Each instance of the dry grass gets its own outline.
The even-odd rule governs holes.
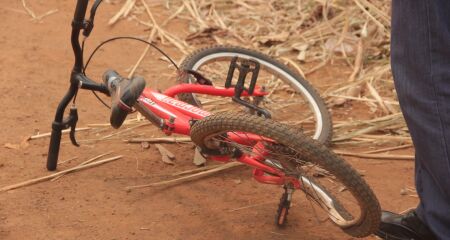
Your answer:
[[[186,54],[194,49],[193,45],[216,44],[229,44],[247,46],[278,57],[296,69],[305,77],[329,65],[337,62],[347,65],[351,73],[338,83],[322,90],[322,95],[330,108],[341,108],[349,103],[355,103],[367,105],[368,116],[372,116],[372,120],[362,120],[354,119],[335,123],[335,142],[340,145],[363,146],[377,144],[388,149],[410,143],[409,134],[400,111],[394,88],[389,62],[390,24],[390,1],[356,0],[294,0],[290,1],[262,0],[139,0],[123,0],[114,2],[123,5],[120,11],[111,18],[111,23],[128,18],[151,29],[149,39],[165,45],[173,46]],[[166,26],[176,18],[186,20],[189,24],[189,36],[181,37]],[[163,21],[156,21],[151,11],[156,8],[167,8],[171,14]]]

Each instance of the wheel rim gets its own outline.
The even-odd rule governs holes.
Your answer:
[[[324,210],[328,212],[328,216],[334,223],[342,228],[348,227],[358,223],[358,219],[348,220],[346,216],[345,217],[339,209],[335,206],[338,205],[333,198],[326,193],[322,188],[311,181],[307,178],[301,175],[300,180],[302,183],[302,190],[311,196],[316,196],[314,197],[321,199],[316,203],[324,206],[321,206]]]
[[[306,100],[305,102],[308,106],[313,115],[314,121],[314,133],[306,133],[316,140],[320,138],[323,133],[324,122],[323,121],[323,117],[319,107],[313,97],[306,88],[299,83],[295,78],[287,73],[282,69],[271,63],[261,59],[258,59],[258,61],[261,65],[261,67],[270,72],[275,76],[282,78],[283,83],[288,85],[295,90],[296,93]],[[206,64],[213,62],[224,61],[230,60],[231,58],[236,56],[241,58],[250,59],[255,59],[252,56],[245,54],[234,52],[223,52],[219,53],[213,53],[203,57],[196,61],[194,65],[190,69],[197,71]],[[304,127],[303,122],[307,123],[311,119],[305,118],[297,121],[297,125],[299,122]],[[197,105],[201,105],[201,102],[197,96],[193,93],[194,99]],[[223,78],[221,84],[223,84],[224,80]],[[268,110],[273,111],[273,108]],[[300,103],[296,105],[298,106]]]

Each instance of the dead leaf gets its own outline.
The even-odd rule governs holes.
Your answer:
[[[164,163],[172,165],[176,164],[171,160],[175,158],[175,155],[171,152],[161,145],[159,144],[155,144],[155,146],[161,154],[162,158],[161,158]]]

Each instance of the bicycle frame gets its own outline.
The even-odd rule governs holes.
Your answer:
[[[132,106],[168,135],[174,133],[190,136],[191,125],[195,128],[208,125],[212,128],[223,132],[214,132],[208,131],[210,135],[219,136],[219,139],[207,136],[201,131],[209,129],[200,129],[197,136],[203,138],[201,153],[216,161],[227,162],[234,158],[239,162],[254,168],[253,175],[256,180],[262,183],[280,185],[284,185],[284,192],[278,206],[277,217],[277,226],[283,226],[290,206],[294,189],[301,189],[323,208],[327,211],[331,220],[343,229],[353,227],[349,232],[352,236],[361,237],[361,228],[366,236],[378,227],[378,222],[373,219],[379,219],[379,204],[375,205],[376,198],[362,179],[358,179],[359,175],[340,159],[321,148],[320,149],[307,139],[293,138],[295,133],[282,128],[283,132],[276,131],[263,131],[270,136],[277,136],[281,139],[294,139],[294,141],[311,143],[310,148],[321,152],[319,158],[330,157],[326,163],[334,163],[329,169],[338,174],[336,179],[343,178],[344,186],[349,187],[349,191],[356,198],[361,214],[360,218],[348,220],[349,213],[323,188],[295,169],[291,171],[290,167],[285,169],[283,163],[274,161],[277,156],[270,151],[281,147],[280,155],[284,155],[283,150],[290,150],[283,146],[278,146],[274,140],[244,131],[233,131],[238,128],[251,130],[251,121],[241,126],[242,116],[235,118],[224,117],[210,120],[221,120],[214,122],[202,122],[206,125],[196,122],[212,114],[207,111],[174,98],[179,94],[187,93],[229,97],[234,101],[248,108],[252,112],[270,119],[270,112],[239,97],[243,96],[262,97],[269,93],[256,86],[260,63],[251,59],[240,59],[236,56],[232,58],[225,83],[225,88],[214,87],[210,81],[197,72],[188,70],[181,72],[181,74],[190,74],[197,79],[198,83],[180,84],[170,88],[161,93],[146,87],[135,103],[137,94],[141,93],[145,83],[139,78],[131,79],[137,84],[133,85],[121,81],[125,80],[116,71],[114,76],[105,75],[104,77],[110,88],[102,83],[97,83],[88,78],[84,73],[84,61],[79,37],[82,30],[85,37],[89,36],[93,28],[95,12],[102,0],[95,0],[92,6],[89,19],[85,19],[86,12],[89,0],[77,0],[72,26],[71,42],[75,58],[75,62],[70,77],[70,87],[58,106],[53,123],[47,161],[47,169],[51,171],[55,170],[57,166],[62,130],[71,127],[70,138],[73,144],[78,146],[75,137],[75,130],[78,117],[75,101],[78,90],[85,89],[103,93],[108,96],[112,93],[119,97],[119,104],[115,103],[112,109],[111,122],[114,127],[120,127]],[[231,85],[236,68],[239,72],[239,76],[235,85]],[[65,110],[72,100],[69,116],[63,119]],[[252,76],[250,84],[245,85],[245,78],[249,72]],[[220,124],[229,118],[231,128]],[[257,124],[261,124],[260,120],[251,116],[251,120]],[[279,127],[274,123],[260,125],[258,127],[268,126]],[[243,148],[235,147],[234,143],[245,146]],[[281,136],[282,132],[286,133],[288,138]],[[306,154],[304,161],[308,160],[309,154]],[[362,207],[371,208],[364,212]],[[218,147],[210,147],[209,142]],[[311,154],[316,153],[307,147]],[[293,147],[300,147],[296,143]],[[357,192],[363,190],[361,194]]]
[[[234,96],[235,88],[221,88],[212,86],[195,84],[180,84],[169,88],[163,93],[156,92],[150,88],[146,88],[135,106],[138,111],[158,126],[168,135],[175,133],[189,136],[191,124],[196,120],[199,120],[210,115],[211,113],[187,103],[178,100],[174,98],[177,94],[184,93],[188,93],[205,94],[215,96],[230,97]],[[250,146],[256,154],[256,156],[251,156],[247,154],[243,154],[236,160],[254,168],[253,175],[257,181],[268,184],[284,185],[291,182],[296,188],[300,188],[300,184],[297,178],[286,176],[283,172],[262,163],[264,157],[257,157],[267,155],[263,144],[261,144],[261,138],[259,135],[244,133],[234,132],[228,136],[230,140],[239,144]],[[211,159],[216,161],[227,162],[232,158],[228,156],[210,156]],[[252,96],[263,96],[269,94],[260,90],[260,88],[256,88]],[[247,92],[243,92],[243,96],[249,96]],[[273,141],[269,139],[262,139],[265,141]],[[273,175],[266,175],[263,173],[269,173]],[[256,142],[253,146],[249,144]]]

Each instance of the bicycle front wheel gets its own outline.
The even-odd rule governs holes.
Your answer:
[[[336,155],[322,144],[304,135],[299,131],[280,123],[252,115],[237,113],[222,113],[212,115],[196,122],[191,129],[191,137],[194,143],[207,152],[211,152],[236,156],[243,154],[253,157],[268,166],[283,172],[286,176],[295,177],[306,197],[320,209],[320,219],[327,218],[349,235],[356,237],[364,237],[373,233],[378,227],[381,211],[377,198],[362,177],[347,163],[343,159]]]
[[[222,86],[224,85],[231,59],[234,57],[249,59],[259,62],[261,68],[258,76],[257,85],[264,86],[267,94],[259,104],[262,108],[269,110],[272,114],[273,119],[295,127],[302,129],[305,134],[325,144],[329,144],[332,136],[332,124],[330,115],[323,100],[310,83],[290,68],[269,56],[256,51],[238,47],[226,46],[213,46],[200,49],[186,57],[180,66],[181,69],[194,70],[209,78],[215,86]],[[236,105],[229,98],[227,102],[224,98],[195,94],[183,94],[178,97],[184,101],[203,108],[214,113],[236,109]],[[191,83],[192,79],[187,75],[182,75],[179,80],[182,83]],[[255,99],[248,99],[252,101]]]

